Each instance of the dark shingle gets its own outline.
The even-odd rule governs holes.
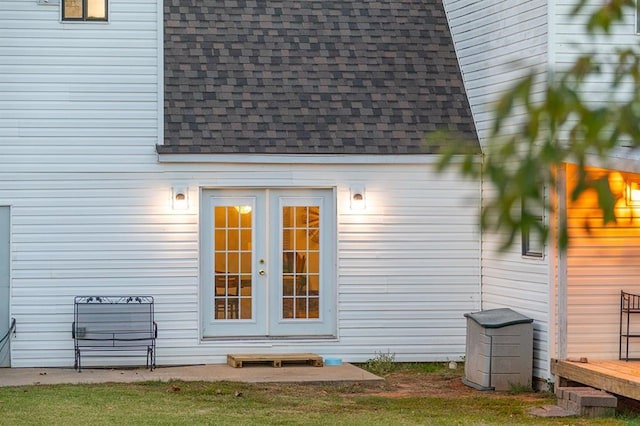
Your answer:
[[[433,152],[434,147],[423,144],[425,133],[437,130],[447,130],[457,133],[477,147],[477,138],[442,4],[438,1],[402,0],[304,0],[165,0],[164,12],[165,28],[165,142],[157,148],[160,153],[276,153],[415,154]]]

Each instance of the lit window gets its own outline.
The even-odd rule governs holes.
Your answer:
[[[68,21],[107,21],[107,4],[108,0],[63,0],[62,5],[62,19]]]

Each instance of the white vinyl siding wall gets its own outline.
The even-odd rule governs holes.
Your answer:
[[[591,194],[584,196],[576,202],[567,201],[568,207],[567,212],[571,243],[568,251],[567,280],[568,315],[567,326],[567,356],[572,357],[586,357],[590,359],[617,359],[619,344],[620,290],[640,295],[640,230],[637,207],[630,208],[624,207],[617,210],[619,218],[616,224],[603,225],[600,212],[596,207],[595,195]],[[640,357],[640,340],[631,338],[630,357]],[[575,166],[569,166],[566,179],[570,188],[576,183]],[[589,224],[590,230],[586,231],[584,227],[585,223]],[[636,218],[628,219],[632,213]],[[595,174],[604,170],[594,170]],[[635,175],[635,179],[640,179],[640,175]],[[638,317],[635,321],[637,331]]]
[[[400,169],[394,166],[373,168],[360,177],[366,184],[367,208],[364,214],[339,214],[338,230],[339,288],[339,323],[341,342],[339,350],[345,349],[357,360],[367,360],[373,351],[395,353],[398,360],[418,360],[433,361],[461,357],[464,353],[466,324],[463,315],[480,307],[479,289],[479,235],[477,227],[477,215],[479,203],[479,185],[460,182],[457,177],[432,175],[423,165]],[[337,205],[344,205],[349,197],[345,187],[344,200]],[[344,174],[344,180],[354,179]]]
[[[3,0],[0,4],[0,153],[0,204],[12,206],[11,255],[11,314],[21,326],[12,343],[12,366],[69,366],[73,351],[69,325],[72,320],[73,296],[87,294],[154,293],[158,284],[176,283],[184,264],[176,260],[183,256],[162,244],[168,238],[163,231],[177,219],[160,212],[149,213],[165,198],[166,185],[159,174],[154,146],[158,139],[159,57],[158,5],[156,0],[110,0],[110,23],[61,23],[59,5],[39,5],[37,1]],[[176,234],[169,237],[178,240],[186,239]]]
[[[544,91],[548,59],[549,18],[546,0],[497,2],[492,0],[471,1],[463,0],[444,0],[445,6],[472,111],[483,147],[488,144],[493,123],[495,102],[504,91],[514,85],[519,78],[536,69],[540,80],[536,88],[540,91]],[[504,253],[497,250],[503,236],[487,232],[483,234],[482,259],[482,309],[508,307],[534,319],[534,376],[545,379],[549,377],[549,286],[550,280],[548,247],[544,259],[525,258],[521,255],[520,238],[516,239],[514,246]],[[483,185],[483,198],[491,197],[491,187]],[[503,132],[509,133],[508,126]]]
[[[584,357],[596,359],[617,359],[619,326],[620,290],[639,293],[640,267],[637,260],[640,256],[640,234],[635,223],[631,225],[622,221],[616,226],[603,227],[600,221],[592,221],[592,229],[589,233],[582,229],[586,215],[599,216],[594,209],[568,205],[570,233],[572,242],[567,255],[567,330],[566,343],[568,357]],[[606,62],[617,49],[622,49],[626,46],[636,46],[640,39],[636,32],[636,12],[632,9],[627,9],[623,22],[613,27],[612,37],[586,35],[584,24],[595,6],[601,6],[602,2],[590,0],[579,16],[571,16],[574,1],[564,0],[557,3],[556,25],[555,66],[559,69],[565,69],[582,53],[597,52],[600,59]],[[593,81],[585,90],[584,97],[601,103],[611,99],[610,83],[612,74],[608,72]],[[568,173],[569,192],[572,187],[572,175]],[[627,167],[633,162],[625,162]]]
[[[543,0],[499,2],[491,0],[470,1],[466,0],[445,0],[444,3],[456,50],[477,129],[482,143],[486,143],[493,124],[495,103],[502,92],[511,87],[523,76],[536,69],[542,76],[546,72],[547,60],[547,9]]]
[[[618,98],[611,89],[611,82],[615,79],[614,70],[617,62],[616,51],[625,49],[627,47],[633,47],[636,51],[640,37],[636,32],[636,13],[633,8],[626,8],[623,20],[612,27],[611,34],[606,36],[587,34],[585,25],[592,11],[597,7],[602,6],[602,2],[595,0],[589,0],[585,8],[580,14],[573,16],[571,12],[574,6],[573,1],[569,0],[563,0],[556,5],[555,41],[555,54],[553,58],[555,69],[564,70],[571,66],[578,57],[584,55],[593,55],[602,66],[602,74],[589,78],[583,90],[583,99],[597,104],[601,104]],[[627,87],[621,86],[622,99],[628,99],[628,96],[624,95],[626,89],[635,90],[630,83]]]
[[[73,358],[70,328],[74,295],[148,294],[156,297],[156,318],[159,324],[158,364],[224,362],[230,342],[201,342],[199,327],[198,188],[255,187],[337,187],[338,201],[338,339],[313,341],[233,341],[234,351],[280,352],[292,349],[340,356],[349,361],[365,361],[379,352],[395,354],[398,361],[431,361],[461,358],[464,354],[465,328],[464,314],[479,309],[479,248],[476,224],[479,185],[460,182],[457,178],[430,173],[428,165],[340,165],[217,165],[208,166],[168,165],[166,173],[117,174],[53,172],[33,175],[30,182],[14,182],[19,194],[13,195],[12,314],[21,326],[13,345],[13,366],[71,366]],[[186,177],[191,190],[189,211],[171,211],[169,196],[173,181]],[[355,214],[349,210],[349,187],[344,182],[365,182],[368,206],[364,212]],[[0,199],[9,198],[8,190],[2,190]]]
[[[437,175],[425,161],[376,164],[373,157],[353,157],[358,164],[337,164],[304,164],[297,160],[275,164],[247,163],[159,163],[155,149],[161,124],[161,47],[158,21],[163,2],[152,0],[110,0],[109,23],[60,23],[58,6],[39,6],[36,1],[6,0],[0,2],[0,191],[0,205],[11,205],[11,316],[17,318],[18,332],[12,343],[12,366],[73,366],[73,341],[70,334],[74,295],[149,294],[156,298],[156,319],[159,325],[158,364],[225,362],[230,343],[200,341],[198,188],[259,187],[337,187],[337,272],[338,340],[234,341],[234,351],[259,352],[307,351],[342,356],[345,361],[365,361],[380,352],[393,353],[399,361],[429,361],[455,359],[464,356],[465,324],[463,314],[480,309],[479,281],[480,251],[477,218],[480,186],[449,174]],[[356,215],[348,211],[350,184],[365,185],[367,209]],[[190,187],[190,210],[171,211],[170,194],[173,185]],[[86,366],[97,363],[131,362],[110,357],[87,360]]]

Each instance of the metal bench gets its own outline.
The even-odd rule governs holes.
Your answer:
[[[124,351],[129,357],[133,351],[146,350],[146,367],[152,370],[156,367],[156,349],[157,325],[154,319],[154,301],[152,296],[79,296],[74,298],[74,320],[72,326],[72,336],[74,340],[75,359],[74,367],[77,371],[81,371],[81,358],[83,353],[89,351],[101,352],[115,350]]]

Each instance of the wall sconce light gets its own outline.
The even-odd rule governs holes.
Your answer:
[[[188,209],[189,205],[189,194],[188,187],[172,187],[172,208],[175,210],[184,210]]]
[[[350,188],[350,206],[352,210],[361,210],[365,209],[366,205],[366,200],[365,189],[366,188],[362,187],[355,186]]]
[[[640,182],[629,180],[626,182],[625,193],[625,199],[627,206],[640,206]]]

